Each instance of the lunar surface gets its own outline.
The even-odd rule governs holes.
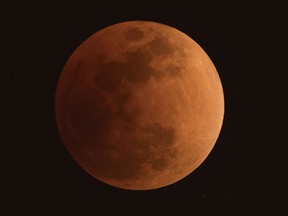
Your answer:
[[[222,124],[224,112],[224,100],[221,82],[213,64],[207,55],[197,43],[186,35],[174,28],[158,23],[142,21],[131,21],[113,25],[103,29],[93,35],[81,44],[71,56],[62,71],[57,87],[55,100],[57,125],[62,139],[68,151],[77,163],[88,173],[103,182],[116,187],[133,190],[144,190],[160,188],[176,182],[188,175],[202,163],[211,151],[218,137]]]

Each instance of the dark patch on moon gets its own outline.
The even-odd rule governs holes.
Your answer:
[[[123,79],[125,74],[125,70],[124,65],[121,64],[117,62],[113,62],[113,61],[106,64],[102,64],[99,68],[96,69],[100,72],[98,73],[97,73],[94,80],[95,84],[105,91],[114,92],[120,85]]]
[[[168,166],[168,163],[171,155],[170,153],[173,148],[172,147],[175,142],[176,138],[175,129],[171,127],[167,128],[161,127],[161,125],[157,123],[156,123],[152,126],[146,127],[144,130],[148,137],[147,136],[148,149],[146,149],[152,157],[150,162],[152,163],[152,169],[157,170],[161,170]],[[154,153],[156,152],[157,154]]]
[[[171,64],[166,68],[168,69],[166,69],[168,74],[172,76],[178,76],[181,72],[181,68],[178,66]]]
[[[173,47],[171,43],[170,43],[166,37],[158,35],[153,41],[152,41],[145,46],[148,46],[152,53],[157,56],[166,56],[175,52],[175,47]]]
[[[125,37],[127,41],[136,41],[141,40],[144,36],[144,32],[140,30],[137,28],[131,28],[126,32],[125,33]]]
[[[97,73],[94,80],[95,84],[104,90],[110,91],[114,92],[125,78],[128,82],[143,83],[147,82],[152,76],[158,77],[156,78],[161,79],[164,74],[159,71],[157,71],[150,66],[151,62],[155,56],[166,56],[171,54],[176,51],[166,37],[162,36],[157,36],[154,40],[144,46],[136,51],[123,53],[123,57],[125,58],[125,62],[123,63],[115,61],[111,61],[106,63],[99,64],[95,70]],[[172,64],[168,66],[166,75],[170,75],[175,76],[181,74],[181,68]],[[136,32],[141,30],[132,28],[126,33],[138,35],[140,34]]]
[[[134,52],[128,52],[125,54],[126,62],[122,63],[114,61],[109,62],[105,64],[101,64],[98,68],[96,68],[97,73],[95,76],[94,83],[102,89],[106,91],[113,92],[119,87],[124,79],[130,82],[143,83],[148,81],[151,77],[157,73],[149,64],[154,57],[150,54],[139,50]]]
[[[175,137],[175,129],[173,128],[163,128],[159,123],[155,123],[153,126],[149,126],[145,128],[144,129],[145,133],[150,137],[150,141],[152,139],[157,143],[157,148],[167,147],[167,145],[170,145],[174,143]]]
[[[141,169],[143,165],[150,165],[152,170],[159,171],[169,167],[174,158],[178,157],[178,151],[174,145],[176,141],[176,129],[171,127],[166,128],[157,123],[143,128],[139,128],[137,121],[138,116],[141,116],[140,108],[132,107],[126,109],[132,94],[131,90],[126,86],[125,82],[144,83],[154,76],[160,79],[164,76],[176,76],[180,74],[181,70],[179,67],[172,64],[168,66],[166,72],[163,73],[154,69],[149,65],[155,55],[167,55],[173,52],[167,40],[159,37],[143,48],[136,51],[123,53],[125,59],[125,63],[112,61],[95,65],[94,89],[90,89],[89,92],[79,94],[76,98],[71,99],[72,103],[69,109],[70,115],[70,122],[82,138],[82,146],[77,147],[81,153],[81,149],[86,149],[86,152],[94,152],[91,156],[96,158],[92,160],[85,156],[85,152],[79,154],[83,161],[87,161],[94,173],[97,173],[98,177],[128,182],[126,186],[129,186],[129,182],[134,180],[141,177]],[[78,75],[83,69],[81,63],[77,69]],[[109,94],[113,103],[112,105],[106,101]],[[115,122],[119,122],[118,128],[111,127]],[[118,130],[118,137],[111,135]],[[127,140],[126,138],[129,133],[133,135]],[[142,135],[135,137],[136,131]],[[113,140],[108,141],[113,136]]]
[[[153,170],[157,171],[162,170],[168,167],[171,163],[172,158],[170,153],[174,151],[174,145],[176,137],[174,128],[165,128],[158,124],[157,124],[140,129],[144,135],[140,137],[135,137],[126,143],[120,138],[114,142],[118,143],[110,147],[107,151],[99,149],[99,157],[96,159],[99,164],[95,164],[95,168],[99,176],[115,180],[134,180],[140,177],[141,173],[141,166],[145,164],[151,164]],[[118,159],[114,159],[110,157],[112,151],[120,152],[123,157],[121,160]],[[124,146],[129,146],[128,149],[123,151]],[[133,130],[131,132],[133,135]]]
[[[129,99],[131,94],[131,90],[130,90],[126,87],[123,85],[122,84],[121,88],[117,89],[118,91],[116,96],[119,101],[122,103],[120,105],[123,109],[123,105],[127,103]]]
[[[159,159],[154,159],[152,162],[152,169],[155,170],[162,170],[166,167],[167,167],[168,160],[166,159],[168,158],[163,157]]]
[[[126,71],[126,77],[128,81],[142,83],[148,81],[150,77],[156,74],[157,72],[148,64],[152,61],[153,57],[151,54],[138,50],[138,51],[131,53],[127,53],[127,63],[125,63]]]
[[[141,171],[141,166],[145,164],[150,164],[152,170],[159,171],[168,167],[171,163],[171,159],[177,157],[178,153],[174,146],[176,138],[176,133],[174,128],[167,128],[163,127],[158,123],[140,129],[137,124],[137,118],[141,115],[140,110],[135,107],[130,108],[128,113],[125,108],[129,102],[132,92],[125,86],[125,82],[145,83],[153,76],[160,78],[165,75],[170,75],[174,76],[178,75],[181,71],[179,67],[174,65],[169,65],[166,73],[161,73],[152,68],[149,64],[153,59],[155,55],[167,55],[173,52],[167,40],[163,37],[158,37],[153,41],[144,46],[145,47],[134,52],[127,52],[123,54],[125,63],[113,61],[106,63],[99,64],[95,70],[97,71],[94,81],[96,87],[100,89],[104,98],[89,98],[86,102],[81,99],[83,108],[73,105],[81,114],[82,118],[75,121],[74,125],[83,133],[90,131],[93,127],[93,133],[102,135],[98,137],[92,134],[82,134],[83,137],[86,136],[94,137],[93,143],[88,144],[97,156],[97,164],[94,164],[94,173],[98,173],[99,177],[108,178],[116,180],[130,180],[137,179]],[[105,98],[109,93],[116,107],[109,107]],[[106,141],[115,130],[119,131],[117,139],[114,136],[112,141]],[[126,140],[127,134],[136,134],[137,130],[141,135],[138,137],[133,136]],[[120,123],[120,128],[115,128],[111,127],[115,121]],[[91,125],[80,126],[83,124],[87,124],[87,122],[95,122]],[[115,158],[112,153],[120,154]],[[91,117],[91,113],[95,113],[95,117]],[[89,105],[89,101],[95,101]]]
[[[71,103],[69,107],[68,112],[69,117],[66,121],[70,121],[71,125],[76,129],[79,134],[83,139],[82,147],[87,146],[91,144],[91,140],[96,143],[101,140],[102,140],[110,126],[110,123],[113,118],[112,112],[110,107],[105,104],[105,95],[101,94],[98,94],[94,93],[90,93],[80,94],[71,99]],[[93,113],[93,115],[90,114]]]

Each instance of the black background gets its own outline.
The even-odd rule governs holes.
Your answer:
[[[199,215],[225,215],[234,216],[256,215],[283,216],[288,215],[288,186],[287,169],[288,138],[287,112],[288,82],[286,76],[287,72],[288,4],[286,0],[262,1],[220,1],[212,0],[184,1],[98,1],[89,2],[33,1],[18,1],[2,4],[1,45],[1,86],[1,161],[0,215],[71,215],[121,216],[140,215],[190,216]],[[148,20],[163,23],[179,29],[197,41],[212,59],[222,80],[225,97],[225,116],[222,130],[215,147],[205,162],[190,175],[177,183],[161,189],[148,191],[131,191],[114,188],[96,180],[79,168],[66,151],[60,139],[56,126],[54,112],[54,96],[58,78],[69,56],[84,40],[97,31],[109,25],[128,20]]]

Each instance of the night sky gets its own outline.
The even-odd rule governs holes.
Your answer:
[[[212,215],[243,216],[247,215],[276,216],[288,216],[288,180],[287,175],[288,167],[288,101],[287,53],[288,49],[288,1],[283,0],[267,1],[220,1],[212,0],[177,2],[179,1],[128,1],[97,0],[89,2],[85,1],[62,2],[58,1],[19,1],[1,5],[3,11],[1,21],[1,63],[5,63],[0,69],[1,81],[1,145],[0,216],[21,215],[48,215],[143,216],[163,215],[168,216],[204,216]],[[223,86],[225,98],[225,114],[222,130],[214,148],[204,163],[186,178],[168,187],[147,191],[132,191],[119,189],[105,184],[91,177],[76,164],[65,149],[57,130],[54,111],[54,97],[58,78],[71,53],[86,39],[99,30],[112,24],[130,20],[145,20],[159,22],[176,28],[193,38],[208,54],[217,68]]]

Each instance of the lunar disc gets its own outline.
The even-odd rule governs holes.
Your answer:
[[[116,187],[133,190],[144,190],[160,188],[176,182],[188,175],[202,163],[211,151],[219,135],[224,115],[224,98],[221,82],[217,72],[210,58],[196,42],[185,34],[172,27],[158,23],[145,21],[130,21],[113,25],[98,31],[81,44],[73,53],[67,62],[60,76],[56,92],[55,106],[57,125],[63,142],[71,156],[84,170],[97,179],[103,182]]]

